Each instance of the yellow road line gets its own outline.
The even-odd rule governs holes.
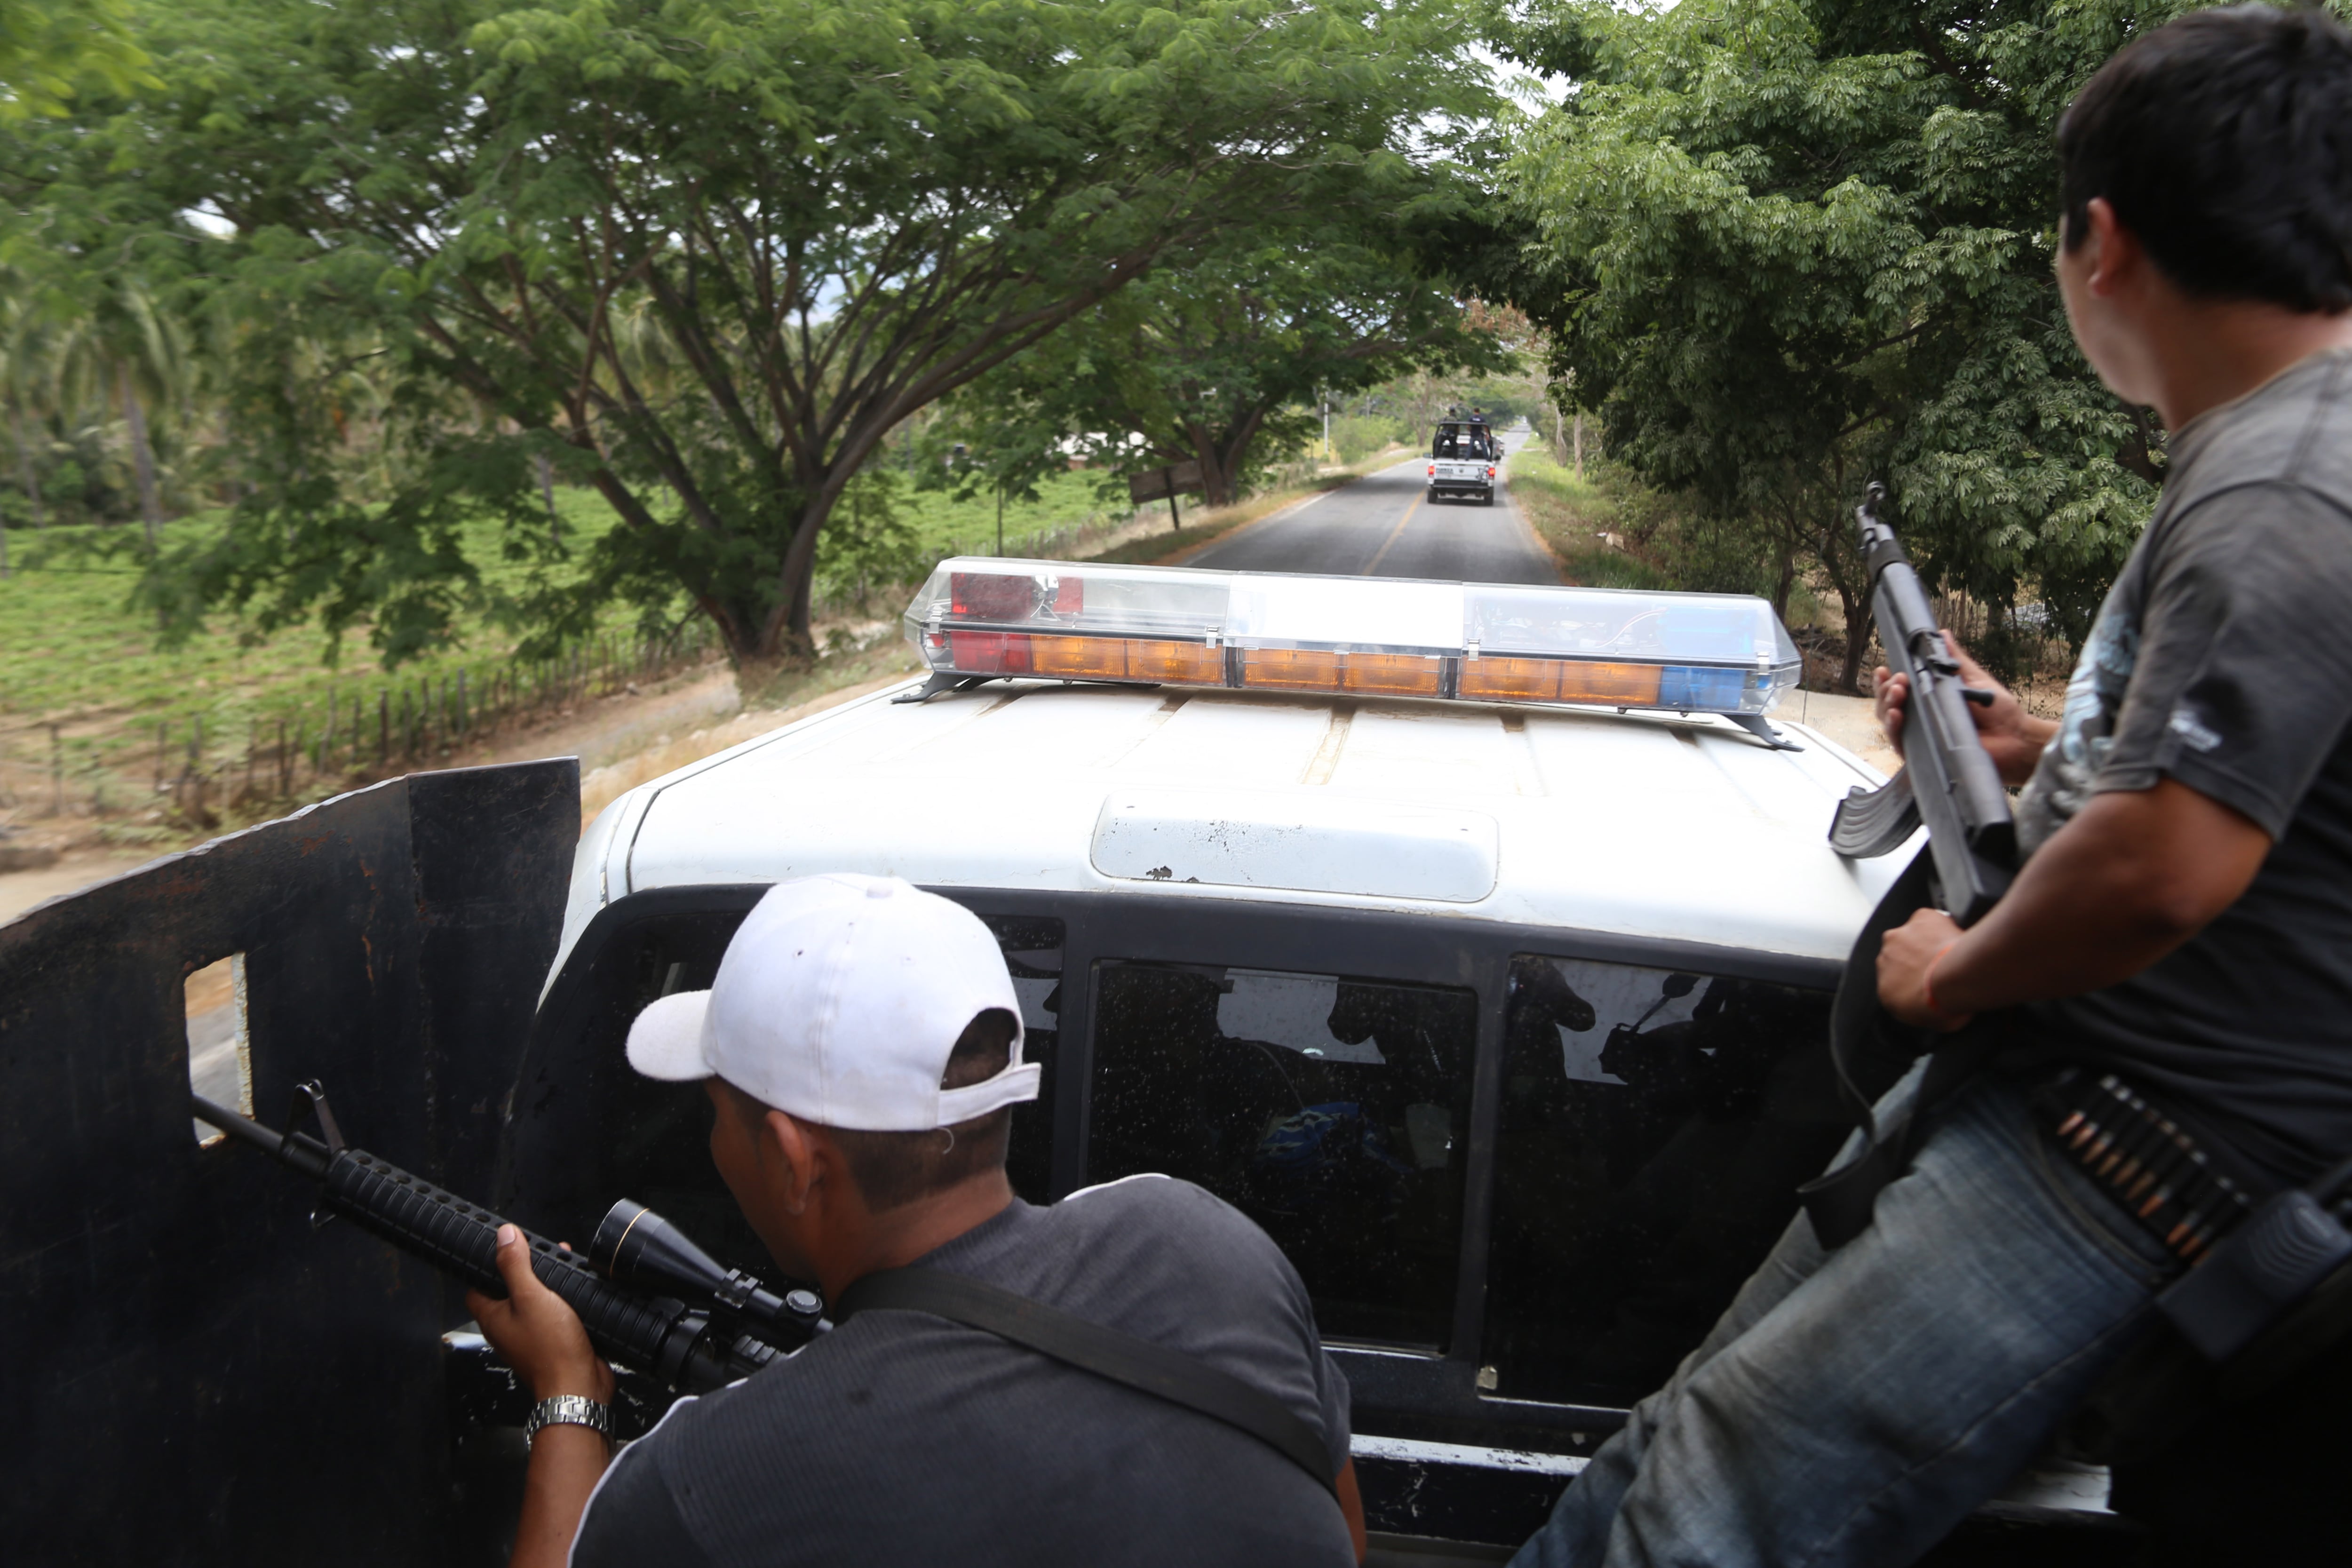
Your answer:
[[[1371,560],[1360,574],[1370,575],[1375,571],[1387,553],[1402,535],[1414,510],[1423,498],[1424,492],[1415,495],[1398,523]]]

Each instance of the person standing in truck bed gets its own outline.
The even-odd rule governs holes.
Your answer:
[[[2321,11],[2247,5],[2180,18],[2125,48],[2085,86],[2061,122],[2063,216],[2056,271],[2076,341],[2107,385],[2173,431],[2162,501],[2100,613],[2056,723],[2030,719],[2006,692],[1972,713],[2002,776],[2025,787],[2015,813],[2027,861],[2005,899],[1969,931],[1930,909],[1886,934],[1876,961],[1880,1003],[1905,1024],[1952,1032],[1984,1016],[1994,1063],[1923,1112],[1927,1134],[1908,1171],[1880,1192],[1869,1227],[1832,1253],[1801,1215],[1709,1336],[1592,1460],[1517,1561],[1524,1564],[1898,1564],[1914,1560],[2035,1457],[2073,1408],[2155,1323],[2154,1296],[2200,1256],[2196,1231],[2161,1211],[2192,1184],[2214,1225],[2352,1153],[2352,645],[2340,633],[2352,577],[2352,35]],[[2108,1148],[2166,1162],[2160,1185],[2118,1199]],[[1899,745],[1905,687],[1881,670],[1881,715]],[[2181,1129],[2207,1162],[2196,1170],[2173,1157]],[[1916,1073],[1881,1103],[1882,1121],[1919,1082]],[[2109,1130],[2086,1165],[2083,1128]],[[2342,1509],[2336,1485],[2300,1506]]]

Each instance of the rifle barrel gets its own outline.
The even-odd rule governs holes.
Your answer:
[[[485,1294],[503,1298],[506,1287],[497,1261],[498,1215],[364,1152],[329,1145],[298,1132],[280,1133],[193,1093],[194,1116],[322,1184],[321,1205]],[[535,1274],[575,1311],[599,1353],[658,1377],[684,1392],[706,1392],[756,1371],[780,1352],[758,1334],[714,1324],[712,1312],[665,1294],[644,1291],[608,1279],[583,1258],[525,1228],[520,1231]]]
[[[200,1095],[191,1095],[195,1117],[231,1137],[257,1148],[276,1158],[283,1158],[284,1135]]]

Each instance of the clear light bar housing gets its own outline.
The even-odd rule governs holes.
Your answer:
[[[1801,656],[1768,603],[1754,596],[1207,571],[972,557],[943,561],[915,596],[903,619],[907,635],[934,674],[1142,683],[1764,715],[1800,679]]]

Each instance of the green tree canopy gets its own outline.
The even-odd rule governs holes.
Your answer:
[[[2172,0],[2028,0],[1988,7],[1969,0],[1692,0],[1658,13],[1574,0],[1544,12],[1517,39],[1521,58],[1572,79],[1573,91],[1526,130],[1508,182],[1529,243],[1512,259],[1520,300],[1553,331],[1555,366],[1603,416],[1607,450],[1651,483],[1681,490],[1750,534],[1769,592],[1818,567],[1841,598],[1850,628],[1864,621],[1849,514],[1873,473],[1890,479],[1908,539],[1931,576],[1995,609],[1993,656],[2021,595],[2040,599],[2055,628],[2078,639],[2147,514],[2160,471],[2162,432],[2102,389],[2072,342],[2052,273],[2058,213],[2054,123],[2072,94],[2122,43],[2183,9]],[[1845,679],[1853,684],[1864,638],[1851,637]]]
[[[146,58],[131,41],[125,5],[119,0],[0,0],[0,122],[18,120],[29,114],[62,115],[79,90],[92,84],[118,92],[153,79],[145,73]]]
[[[164,87],[80,120],[66,160],[91,157],[233,228],[207,262],[238,375],[237,421],[254,488],[225,537],[198,559],[164,563],[196,584],[196,604],[261,604],[264,620],[370,618],[392,656],[445,636],[470,576],[454,539],[464,514],[503,511],[518,551],[551,552],[536,461],[595,488],[622,518],[565,584],[523,606],[541,628],[561,633],[617,598],[655,609],[685,594],[744,663],[772,663],[806,647],[817,536],[852,479],[894,426],[1223,228],[1354,199],[1415,174],[1400,151],[1428,115],[1476,97],[1484,76],[1457,57],[1443,7],[1394,10],[1363,0],[1300,7],[1268,0],[1006,0],[987,5],[827,0],[407,0],[330,7],[301,0],[183,0],[150,12],[144,41]],[[349,427],[335,385],[364,365],[384,409],[369,437],[398,451],[389,491],[363,506],[332,459]]]
[[[1319,400],[1371,386],[1413,368],[1496,370],[1511,358],[1493,331],[1477,325],[1444,283],[1423,277],[1366,239],[1356,211],[1269,232],[1248,233],[1181,268],[1168,268],[1088,311],[1066,330],[960,394],[954,429],[1013,486],[1070,456],[1083,456],[1119,472],[1189,460],[1200,463],[1207,505],[1229,505],[1265,452],[1294,449],[1319,422]]]

